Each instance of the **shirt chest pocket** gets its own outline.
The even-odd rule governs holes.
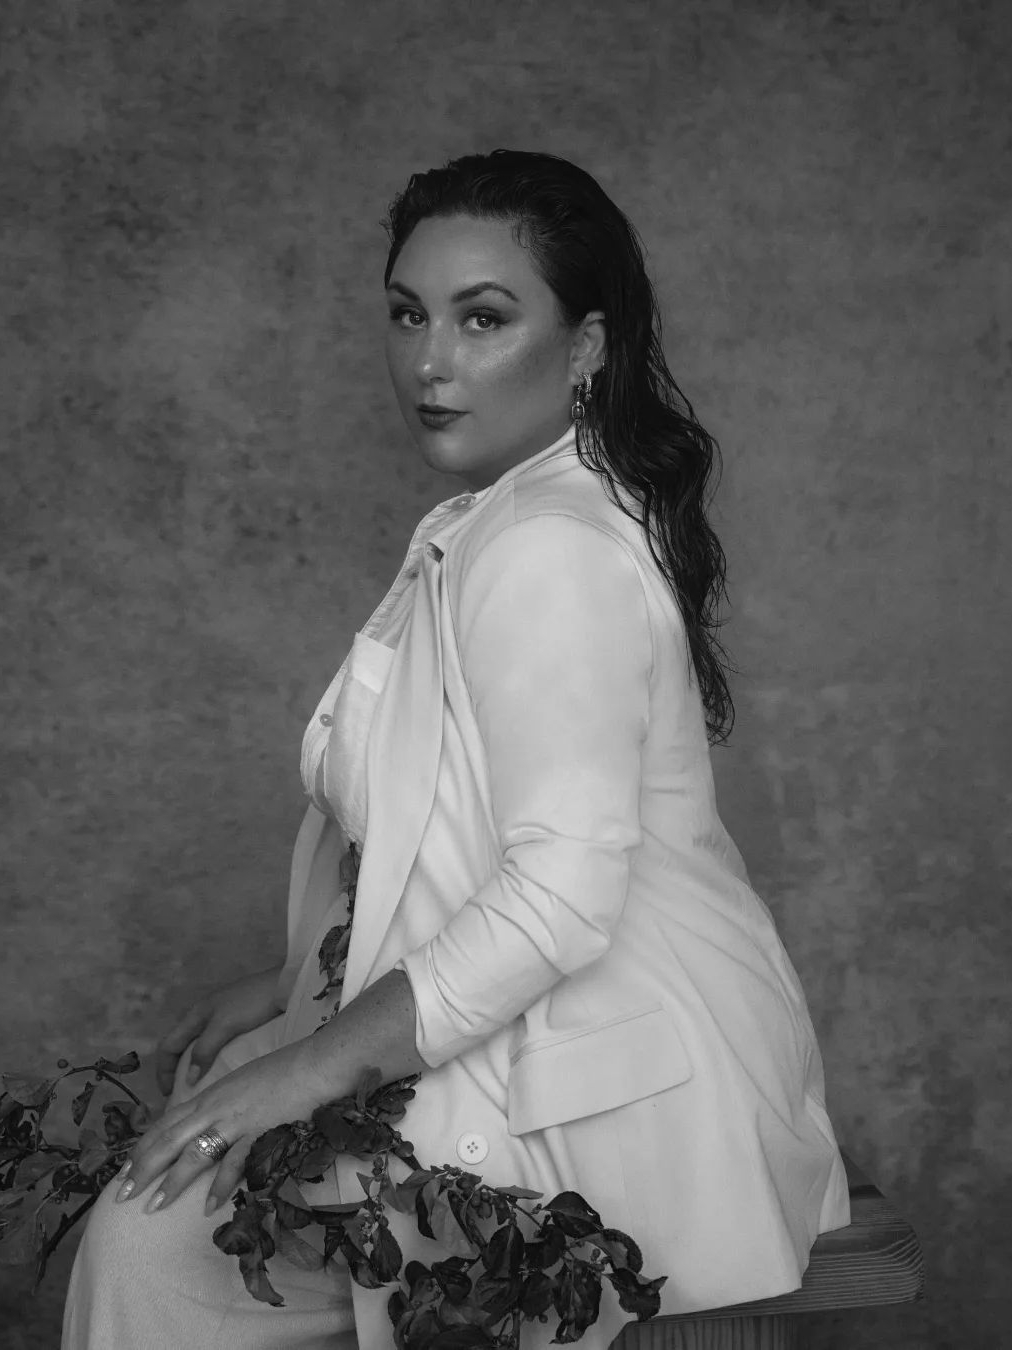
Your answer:
[[[508,1083],[508,1127],[511,1134],[520,1135],[622,1106],[679,1085],[692,1077],[692,1069],[684,1043],[670,1014],[658,1004],[565,1035],[522,1045],[511,1061]]]
[[[371,722],[394,656],[392,649],[360,632],[355,637],[344,677],[333,708],[332,725],[319,770],[324,795],[331,810],[350,838],[360,843],[364,840],[367,818],[366,750]]]

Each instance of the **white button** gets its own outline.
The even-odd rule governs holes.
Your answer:
[[[466,1164],[477,1164],[482,1162],[487,1158],[489,1151],[489,1144],[487,1138],[479,1132],[466,1132],[458,1138],[456,1145],[456,1152],[459,1159]]]
[[[464,494],[454,500],[453,505],[456,509],[461,509],[469,506],[473,503],[475,499],[473,494]]]

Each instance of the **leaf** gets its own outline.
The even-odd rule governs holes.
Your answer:
[[[403,1259],[401,1249],[395,1237],[386,1226],[381,1224],[374,1233],[371,1263],[379,1279],[387,1284],[398,1277]]]
[[[135,1104],[130,1101],[119,1100],[111,1102],[104,1103],[102,1107],[106,1137],[110,1144],[116,1144],[132,1139],[135,1134],[131,1121],[131,1117]]]
[[[136,1051],[130,1051],[117,1060],[106,1065],[106,1071],[118,1075],[127,1075],[136,1071],[140,1068],[140,1058]]]
[[[416,1096],[413,1085],[418,1081],[420,1075],[413,1075],[387,1084],[377,1092],[370,1102],[370,1109],[388,1121],[393,1121],[402,1118],[406,1111],[408,1105]]]
[[[377,1066],[369,1066],[363,1070],[355,1092],[355,1103],[359,1110],[363,1111],[366,1106],[367,1099],[383,1085],[383,1074]]]
[[[601,1280],[596,1270],[585,1262],[575,1260],[566,1263],[556,1280],[553,1296],[554,1307],[561,1319],[554,1341],[558,1343],[571,1343],[579,1340],[590,1326],[598,1319],[601,1294]]]
[[[245,1163],[245,1177],[250,1190],[261,1190],[266,1188],[283,1167],[296,1142],[295,1133],[290,1125],[285,1124],[270,1128],[254,1140]]]
[[[278,1194],[273,1201],[279,1224],[290,1230],[295,1230],[311,1225],[314,1221],[314,1216],[311,1209],[298,1206],[285,1200]]]
[[[474,1290],[475,1300],[491,1322],[502,1318],[515,1304],[521,1293],[522,1283],[518,1278],[492,1276],[486,1273],[477,1280]]]
[[[549,1311],[552,1305],[554,1281],[543,1271],[532,1271],[523,1284],[520,1299],[520,1305],[523,1315],[531,1320],[538,1318]]]
[[[339,862],[339,883],[342,891],[348,893],[350,906],[353,901],[358,877],[360,863],[360,858],[357,846],[353,841]]]
[[[490,1275],[500,1278],[513,1278],[519,1273],[525,1255],[525,1245],[524,1240],[517,1226],[513,1223],[499,1228],[493,1233],[482,1256],[483,1264]]]
[[[426,1350],[485,1350],[496,1346],[497,1342],[480,1328],[471,1325],[453,1327],[439,1332],[434,1338],[425,1342]]]
[[[225,1222],[215,1229],[212,1240],[220,1250],[229,1255],[243,1255],[253,1251],[260,1243],[263,1232],[263,1209],[255,1203],[249,1203],[244,1193],[240,1190],[235,1198],[236,1211],[232,1219]]]
[[[96,1132],[88,1128],[82,1128],[79,1137],[79,1146],[80,1152],[77,1161],[78,1171],[84,1176],[89,1177],[95,1175],[108,1160],[110,1155],[110,1150],[107,1142],[101,1139]]]
[[[481,1249],[484,1244],[483,1234],[476,1215],[472,1209],[473,1190],[469,1193],[460,1191],[458,1187],[463,1178],[459,1178],[445,1191],[446,1199],[456,1220],[476,1249]]]
[[[387,1314],[395,1328],[403,1316],[410,1308],[407,1298],[402,1289],[396,1288],[387,1302]]]
[[[660,1308],[660,1290],[668,1277],[663,1276],[653,1280],[644,1280],[630,1270],[624,1269],[604,1274],[617,1291],[620,1305],[624,1311],[634,1314],[639,1321],[644,1321],[656,1315]]]
[[[88,1080],[79,1094],[73,1098],[71,1106],[71,1115],[74,1124],[79,1126],[82,1122],[94,1093],[96,1086],[94,1081]]]
[[[438,1169],[430,1167],[428,1168],[419,1168],[412,1171],[407,1178],[398,1183],[398,1188],[405,1190],[416,1190],[427,1184],[437,1174]]]
[[[321,974],[333,977],[341,962],[345,958],[350,941],[350,927],[346,922],[331,928],[324,937],[318,950],[319,970]],[[316,995],[317,1000],[322,995]]]
[[[0,1192],[0,1211],[6,1211],[13,1210],[20,1206],[31,1193],[27,1187],[21,1187]]]
[[[400,1350],[430,1350],[434,1338],[445,1330],[441,1325],[434,1305],[429,1304],[419,1307],[409,1307],[395,1330],[395,1343]]]
[[[36,1183],[39,1179],[48,1175],[54,1168],[54,1159],[52,1153],[43,1151],[29,1152],[22,1150],[23,1161],[19,1165],[17,1169],[17,1179],[20,1184]]]
[[[436,1241],[440,1243],[450,1254],[468,1257],[476,1256],[478,1250],[459,1223],[446,1196],[441,1195],[431,1203],[429,1210],[429,1224]]]
[[[325,1264],[331,1261],[336,1252],[339,1251],[346,1236],[346,1230],[344,1225],[340,1223],[329,1223],[325,1226],[324,1237],[324,1247],[323,1252]]]
[[[341,1219],[359,1214],[365,1202],[359,1201],[327,1206],[311,1206],[311,1211],[315,1221],[325,1223],[334,1218]]]
[[[408,1286],[412,1302],[417,1304],[426,1288],[431,1291],[431,1297],[436,1298],[440,1292],[438,1284],[429,1268],[417,1260],[407,1262],[404,1272],[404,1278]]]
[[[317,1110],[313,1117],[313,1125],[335,1152],[352,1151],[351,1144],[361,1126],[347,1119],[344,1109],[335,1104]]]
[[[511,1199],[526,1199],[537,1200],[541,1199],[543,1192],[531,1190],[515,1186],[498,1186],[494,1188],[496,1194],[504,1196]]]
[[[369,1257],[364,1255],[352,1239],[350,1234],[346,1231],[345,1236],[340,1245],[341,1252],[348,1264],[350,1273],[355,1282],[364,1288],[373,1289],[381,1287],[383,1282],[379,1277]]]
[[[5,1091],[15,1103],[22,1106],[40,1110],[44,1110],[52,1100],[59,1079],[45,1078],[14,1074],[0,1074]]]
[[[364,1194],[368,1197],[370,1194],[373,1181],[373,1176],[361,1173],[356,1173],[357,1179],[362,1187]]]
[[[567,1191],[559,1194],[545,1205],[544,1209],[550,1212],[558,1226],[570,1237],[582,1238],[599,1231],[603,1228],[601,1217],[580,1194],[572,1191]]]
[[[259,1245],[252,1250],[240,1254],[239,1261],[240,1270],[247,1289],[256,1300],[278,1307],[283,1306],[284,1301],[271,1284],[267,1276],[263,1249]]]
[[[20,1159],[27,1156],[25,1148],[17,1145],[0,1146],[0,1168],[3,1168]]]
[[[637,1274],[642,1270],[642,1254],[640,1248],[627,1234],[615,1229],[606,1229],[594,1235],[593,1242],[605,1252],[615,1269],[629,1269]]]
[[[40,1216],[34,1212],[25,1215],[6,1228],[0,1240],[0,1265],[15,1266],[34,1264],[39,1258],[46,1240],[46,1231]]]
[[[298,1269],[305,1271],[314,1271],[321,1270],[325,1263],[323,1253],[279,1222],[274,1226],[274,1239],[277,1253]]]
[[[130,1127],[138,1134],[142,1133],[150,1122],[152,1117],[152,1113],[149,1107],[143,1102],[132,1103],[128,1116]]]
[[[438,1194],[438,1182],[434,1193],[430,1188],[433,1182],[429,1181],[426,1185],[415,1192],[416,1225],[420,1234],[429,1239],[435,1239],[435,1233],[430,1222],[430,1203]]]
[[[543,1226],[541,1240],[526,1243],[526,1256],[528,1265],[537,1269],[549,1269],[558,1263],[566,1249],[567,1243],[565,1232],[552,1221]]]
[[[462,1257],[451,1257],[445,1260],[433,1262],[431,1271],[444,1295],[452,1304],[459,1304],[467,1298],[472,1288],[472,1281],[465,1269],[467,1263]]]
[[[336,1156],[335,1150],[328,1145],[324,1144],[319,1147],[315,1147],[303,1154],[297,1163],[292,1174],[296,1180],[312,1184],[322,1182],[325,1171],[334,1163]]]

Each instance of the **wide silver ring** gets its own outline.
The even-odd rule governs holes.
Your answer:
[[[194,1143],[199,1151],[212,1162],[220,1160],[229,1150],[230,1146],[221,1134],[216,1130],[212,1128],[195,1137]]]

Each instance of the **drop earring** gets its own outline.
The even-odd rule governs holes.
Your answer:
[[[574,423],[581,423],[586,415],[586,405],[592,397],[592,375],[588,372],[583,372],[579,384],[576,389],[575,398],[571,408],[571,417]]]

